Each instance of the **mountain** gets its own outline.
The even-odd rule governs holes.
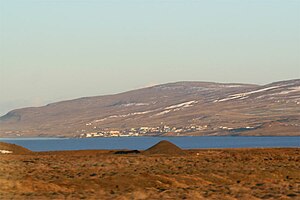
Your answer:
[[[49,104],[45,106],[19,109],[11,111],[0,118],[0,137],[33,136],[89,137],[109,134],[118,136],[123,130],[126,134],[171,135],[300,135],[300,79],[277,82],[261,86],[249,84],[229,84],[205,82],[180,82],[164,84],[113,95],[88,97]]]

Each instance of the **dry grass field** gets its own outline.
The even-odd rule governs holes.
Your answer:
[[[256,149],[227,149],[179,150],[171,144],[164,143],[146,151],[136,154],[115,154],[115,151],[93,150],[80,151],[34,152],[27,151],[9,154],[0,154],[0,199],[123,199],[235,199],[300,199],[300,148]]]

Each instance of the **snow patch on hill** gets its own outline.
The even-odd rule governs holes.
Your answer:
[[[230,85],[226,84],[224,85],[220,85],[220,87],[225,88],[233,88],[244,87],[244,85],[232,84],[228,84]]]
[[[10,154],[14,152],[7,150],[6,150],[0,150],[0,153],[5,154]]]
[[[151,104],[148,103],[127,103],[129,104],[125,104],[121,105],[124,107],[135,106],[146,106]]]
[[[156,111],[157,110],[151,110],[147,111],[144,111],[131,113],[118,115],[113,115],[100,119],[95,120],[85,125],[89,125],[88,124],[90,125],[94,123],[106,121],[106,120],[114,118],[122,118],[131,116],[140,115],[146,114],[149,113]]]
[[[221,99],[213,101],[216,103],[217,102],[223,102],[236,99],[244,99],[249,97],[248,95],[259,93],[275,89],[286,86],[287,85],[278,85],[280,86],[275,86],[264,88],[257,90],[252,91],[243,93],[241,93],[230,95],[226,98]]]
[[[194,103],[195,104],[199,102],[194,100],[192,101],[185,102],[178,104],[169,106],[164,108],[164,111],[158,113],[153,116],[157,116],[161,115],[166,114],[172,111],[177,111],[181,110],[185,108],[192,107]]]
[[[283,94],[287,94],[296,92],[300,92],[300,86],[295,86],[297,87],[292,87],[287,90],[288,91],[283,91],[279,93],[276,93],[280,95]]]
[[[174,105],[164,108],[167,110],[176,108],[185,107],[191,107],[192,105],[193,104],[199,102],[194,100],[192,101],[190,101]]]
[[[167,110],[163,111],[159,113],[155,114],[155,116],[157,116],[161,115],[166,114],[172,111],[173,110]]]

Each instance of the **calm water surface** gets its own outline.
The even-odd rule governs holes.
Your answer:
[[[234,136],[217,136],[211,137],[200,136],[198,137],[195,136],[191,137],[126,137],[104,138],[90,138],[78,139],[70,138],[72,139],[58,138],[19,138],[15,139],[9,138],[0,138],[0,141],[16,144],[27,148],[34,151],[44,151],[67,150],[97,149],[137,149],[142,150],[148,148],[162,140],[167,140],[184,149],[203,148],[239,148],[254,147],[258,148],[267,147],[300,147],[300,137],[256,137],[248,136],[250,137]]]

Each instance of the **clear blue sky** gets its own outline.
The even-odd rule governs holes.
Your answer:
[[[0,115],[12,109],[27,106],[39,106],[50,102],[81,97],[116,93],[155,84],[185,80],[202,81],[255,83],[262,84],[280,80],[300,78],[300,0],[294,0],[140,0],[0,0]]]

